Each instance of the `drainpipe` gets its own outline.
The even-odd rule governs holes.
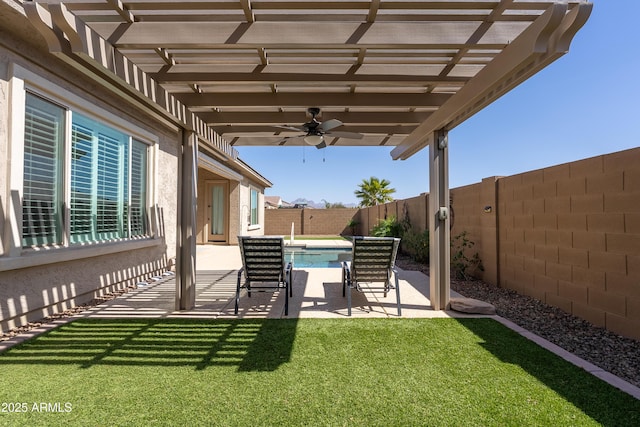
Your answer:
[[[449,192],[448,147],[448,132],[442,129],[435,132],[430,142],[429,151],[430,191],[429,195],[428,212],[430,248],[430,300],[434,310],[445,310],[449,307],[450,291],[450,223]]]
[[[178,220],[176,241],[177,245],[176,274],[176,295],[175,304],[176,310],[190,310],[195,306],[196,246],[196,211],[197,195],[196,191],[197,175],[197,136],[195,132],[183,129],[181,135],[182,141],[179,161],[177,197],[178,208],[177,213]]]

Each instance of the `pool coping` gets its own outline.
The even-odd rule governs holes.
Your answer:
[[[285,247],[300,248],[328,249],[338,249],[351,248],[352,244],[350,241],[338,239],[332,240],[307,240],[303,239],[297,240],[294,238],[293,244],[288,241],[285,241]]]

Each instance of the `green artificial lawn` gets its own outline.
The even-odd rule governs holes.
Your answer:
[[[521,426],[640,425],[640,402],[557,357],[491,319],[299,319],[277,320],[129,319],[88,319],[75,321],[0,354],[1,425],[229,425],[252,426],[268,425],[459,426]]]

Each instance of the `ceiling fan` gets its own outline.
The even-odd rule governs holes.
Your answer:
[[[301,132],[304,134],[291,137],[286,137],[278,141],[278,143],[293,139],[302,138],[306,144],[315,146],[319,149],[326,147],[325,135],[339,138],[362,139],[363,135],[359,133],[334,131],[332,130],[344,124],[339,119],[332,119],[322,122],[316,119],[320,112],[320,108],[314,107],[310,107],[306,110],[312,120],[299,126],[276,126],[279,128]]]

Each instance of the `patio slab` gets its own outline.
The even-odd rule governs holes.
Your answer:
[[[244,290],[241,296],[238,315],[234,315],[234,306],[237,272],[242,264],[238,246],[209,246],[197,247],[196,302],[194,309],[186,311],[175,311],[175,277],[171,276],[137,289],[82,313],[82,317],[169,317],[246,318],[284,318],[284,307],[285,299],[283,293],[253,292],[250,299]],[[289,318],[347,318],[347,298],[342,296],[342,274],[340,268],[311,268],[307,269],[294,269],[292,282],[293,296],[289,301]],[[399,270],[399,281],[402,311],[402,317],[474,317],[478,316],[448,311],[436,311],[432,309],[429,297],[429,278],[421,272]],[[395,291],[390,291],[386,298],[381,295],[352,291],[352,317],[398,317]],[[326,241],[305,241],[315,245],[330,245]]]

